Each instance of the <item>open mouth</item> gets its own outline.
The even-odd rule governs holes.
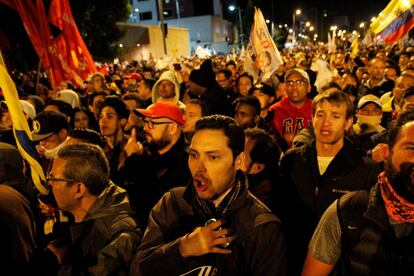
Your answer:
[[[203,177],[195,177],[193,183],[196,190],[201,191],[205,191],[208,187],[209,181]]]

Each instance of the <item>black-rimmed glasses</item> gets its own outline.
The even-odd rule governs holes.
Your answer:
[[[153,128],[157,125],[168,124],[174,123],[172,122],[155,122],[151,120],[145,119],[143,120],[146,125],[148,125],[149,130],[150,129],[155,129]]]

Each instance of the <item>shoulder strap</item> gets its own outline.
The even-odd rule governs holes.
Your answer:
[[[341,246],[342,256],[348,256],[353,248],[359,240],[360,236],[362,232],[365,227],[365,221],[364,214],[367,209],[369,196],[369,191],[363,190],[351,192],[344,195],[338,199],[337,204],[337,209],[338,217],[342,233],[341,238]]]

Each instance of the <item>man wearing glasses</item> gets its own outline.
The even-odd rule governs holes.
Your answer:
[[[188,168],[186,164],[188,156],[185,150],[185,143],[182,128],[184,124],[183,116],[180,109],[176,104],[169,102],[161,101],[150,106],[146,109],[136,109],[135,112],[138,116],[143,117],[146,142],[143,144],[136,140],[137,132],[132,131],[131,137],[124,148],[124,151],[127,157],[123,168],[125,179],[124,183],[129,193],[132,206],[136,211],[138,218],[145,227],[149,212],[152,208],[165,192],[174,187],[186,185],[191,176]]]
[[[301,130],[308,127],[312,119],[312,100],[307,97],[307,95],[311,90],[310,80],[308,74],[302,69],[295,68],[288,71],[285,76],[286,90],[287,96],[269,108],[270,111],[274,112],[273,127],[286,142],[289,148],[291,147],[293,139]]]
[[[109,164],[102,149],[92,144],[81,143],[73,145],[67,145],[59,151],[47,180],[59,208],[73,215],[74,221],[70,223],[70,232],[67,239],[54,240],[48,245],[48,249],[55,255],[59,265],[59,274],[78,275],[123,275],[127,273],[130,261],[134,252],[140,241],[142,234],[132,213],[128,200],[126,191],[113,184],[109,179]]]

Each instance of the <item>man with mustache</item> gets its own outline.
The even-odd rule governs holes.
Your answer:
[[[175,188],[165,194],[151,212],[145,236],[140,247],[138,248],[131,267],[130,275],[286,275],[284,241],[280,222],[275,215],[271,214],[269,209],[247,190],[248,184],[245,174],[237,169],[241,164],[241,153],[244,147],[244,134],[242,128],[230,117],[219,115],[202,117],[196,124],[195,132],[189,150],[188,164],[193,178],[186,188]]]
[[[395,126],[390,130],[388,137],[388,154],[385,164],[385,171],[379,174],[377,184],[369,191],[358,191],[345,195],[331,205],[323,215],[309,245],[309,250],[302,275],[327,275],[333,271],[335,275],[408,275],[414,268],[413,254],[414,250],[413,233],[414,221],[414,112],[406,112],[398,119]],[[350,237],[350,231],[356,232],[351,240],[345,241],[344,236]],[[343,220],[348,217],[347,213],[353,216],[353,220]]]
[[[149,106],[147,109],[134,109],[135,114],[143,118],[144,124],[144,133],[146,140],[143,145],[137,138],[137,134],[135,129],[132,131],[131,136],[124,148],[124,152],[126,156],[125,165],[121,170],[124,177],[124,184],[129,194],[131,203],[137,214],[137,216],[142,225],[146,226],[149,212],[166,191],[174,187],[185,185],[190,178],[190,173],[186,165],[187,155],[185,147],[184,135],[182,131],[184,120],[180,108],[175,104],[170,102],[162,101]]]

